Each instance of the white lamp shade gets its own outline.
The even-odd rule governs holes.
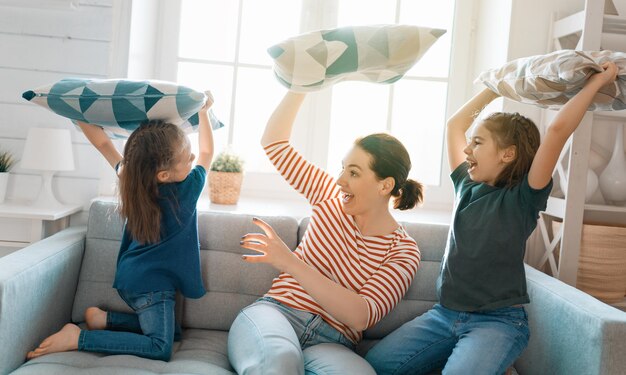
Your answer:
[[[30,169],[50,171],[67,171],[74,170],[74,166],[73,149],[71,139],[70,131],[66,129],[34,128],[30,128],[27,137],[21,161],[21,167],[25,169]]]

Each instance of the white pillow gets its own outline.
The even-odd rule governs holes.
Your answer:
[[[549,54],[526,57],[510,61],[501,67],[489,70],[480,74],[475,83],[481,82],[502,96],[520,102],[532,104],[547,108],[558,109],[583,88],[586,81],[592,74],[602,71],[601,64],[607,61],[614,61],[619,67],[618,78],[615,83],[604,86],[596,95],[593,102],[588,109],[601,111],[626,109],[626,53],[607,51],[589,51],[559,50]]]
[[[354,80],[381,83],[392,83],[400,79],[422,56],[439,37],[444,34],[445,30],[406,25],[374,25],[370,26],[358,26],[316,31],[288,39],[269,48],[268,52],[274,60],[274,73],[279,82],[291,90],[303,92],[320,90],[343,80]]]

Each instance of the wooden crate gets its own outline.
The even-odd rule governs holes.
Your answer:
[[[623,301],[626,289],[626,228],[614,226],[584,224],[583,228],[576,287],[607,303]]]

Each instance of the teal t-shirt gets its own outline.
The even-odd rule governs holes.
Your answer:
[[[464,162],[451,173],[455,194],[455,207],[452,222],[437,284],[437,289],[440,303],[447,308],[459,311],[473,311],[490,310],[529,302],[523,260],[525,252],[526,241],[536,226],[539,212],[545,210],[552,185],[552,180],[544,189],[537,190],[529,187],[527,174],[521,183],[511,188],[496,187],[472,181],[467,172],[468,164]]]
[[[161,209],[161,240],[156,243],[141,244],[134,240],[125,227],[120,247],[114,284],[114,288],[140,293],[169,290],[178,290],[185,296],[191,298],[200,298],[206,293],[202,280],[201,273],[196,205],[206,181],[206,170],[201,166],[195,166],[184,181],[176,183],[159,184],[159,205]]]

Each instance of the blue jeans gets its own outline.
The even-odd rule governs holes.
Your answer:
[[[170,360],[176,328],[175,319],[175,300],[176,292],[172,290],[144,293],[136,293],[118,290],[121,297],[136,313],[107,312],[107,330],[82,330],[79,337],[78,350],[111,354],[129,354],[151,359],[156,359],[166,361]]]
[[[406,323],[383,339],[367,353],[366,358],[380,375],[393,374],[425,374],[443,368],[442,374],[456,374],[497,375],[504,374],[526,347],[530,336],[526,312],[523,307],[508,307],[489,311],[475,312],[462,312],[450,310],[437,303],[430,311]]]
[[[228,353],[231,364],[239,375],[303,374],[336,374],[347,375],[352,374],[367,375],[376,373],[367,362],[353,351],[355,345],[341,333],[327,323],[318,315],[291,308],[271,298],[264,297],[242,310],[233,323],[229,332],[228,343]]]

